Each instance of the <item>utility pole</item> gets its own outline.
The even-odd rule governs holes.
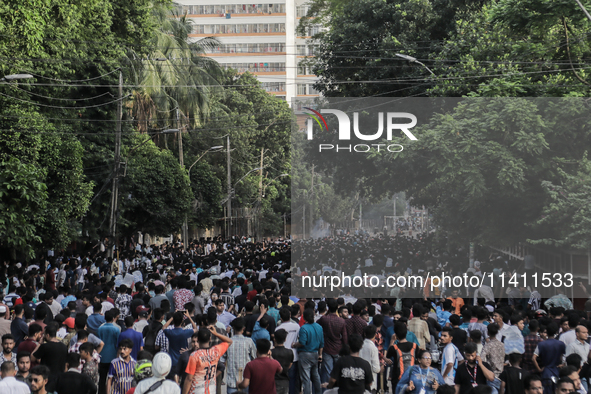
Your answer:
[[[313,216],[314,212],[314,203],[313,205],[314,197],[313,199],[314,193],[313,189],[314,187],[315,170],[315,166],[313,163],[311,177],[310,199],[309,220],[309,221],[308,225],[312,228],[309,232],[311,239],[312,237],[312,230],[314,227],[314,220]]]
[[[307,194],[307,190],[304,190],[305,194],[305,197],[303,207],[303,237],[301,238],[306,239],[306,212]]]
[[[109,246],[108,256],[113,257],[113,245],[117,245],[117,222],[118,200],[119,178],[121,144],[122,120],[122,88],[123,80],[122,73],[120,70],[119,75],[118,100],[116,130],[115,141],[114,164],[114,173],[112,185],[111,205],[110,222],[109,228],[110,230],[110,236],[113,244]]]
[[[262,238],[260,232],[260,214],[262,202],[263,180],[263,168],[264,152],[264,148],[261,148],[260,164],[259,177],[259,192],[258,199],[257,216],[256,214],[257,221],[256,225],[257,233],[256,235],[257,241],[261,238]]]
[[[360,200],[359,210],[359,214],[360,230],[363,228],[362,223],[362,203]]]
[[[179,161],[181,169],[184,169],[184,157],[182,139],[182,133],[180,121],[179,109],[177,105],[176,114],[176,124],[178,131],[178,141],[179,157]],[[186,252],[187,248],[188,238],[188,218],[186,212],[184,222],[181,230],[182,234],[181,235],[183,244],[183,248]]]
[[[228,134],[227,139],[227,185],[228,195],[226,211],[226,215],[229,216],[229,226],[226,221],[226,239],[230,238],[232,221],[231,204],[232,193],[231,178],[231,168],[230,145],[230,138]]]

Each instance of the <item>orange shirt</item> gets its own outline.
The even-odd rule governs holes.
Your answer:
[[[227,342],[223,342],[218,345],[212,347],[208,349],[198,349],[191,354],[186,370],[187,374],[193,375],[193,379],[191,383],[191,387],[189,394],[216,394],[216,379],[217,365],[219,360],[226,352],[229,346]]]
[[[455,299],[451,298],[453,297],[448,297],[447,299],[452,301],[452,305],[455,309],[455,310],[454,314],[459,315],[460,315],[461,309],[463,305],[464,307],[464,302],[463,298],[459,297],[458,297]]]

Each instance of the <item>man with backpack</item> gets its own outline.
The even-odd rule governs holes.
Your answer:
[[[416,353],[419,347],[414,343],[410,342],[406,339],[407,333],[407,328],[405,324],[396,322],[394,325],[394,336],[392,336],[391,343],[386,355],[387,358],[393,361],[391,372],[391,377],[392,387],[396,387],[401,377],[407,369],[416,364]],[[398,339],[398,345],[393,343]]]
[[[152,354],[155,355],[159,349],[156,349],[156,339],[163,326],[162,321],[164,317],[164,311],[160,308],[156,308],[153,313],[153,321],[148,325],[144,328],[142,333],[144,337],[144,350],[148,351]]]

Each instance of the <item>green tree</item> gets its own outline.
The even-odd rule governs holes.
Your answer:
[[[120,234],[124,236],[132,235],[135,230],[155,236],[165,236],[179,232],[186,214],[191,208],[192,196],[188,177],[185,170],[181,169],[177,158],[168,150],[159,148],[150,141],[140,146],[134,151],[130,152],[127,165],[127,174],[121,181],[118,225]],[[141,136],[135,139],[137,146],[147,139]]]
[[[185,147],[186,157],[198,157],[206,150],[213,146],[225,145],[226,138],[218,138],[228,134],[231,142],[231,161],[232,185],[235,189],[232,201],[232,208],[257,208],[259,213],[261,231],[266,235],[281,235],[283,223],[282,215],[289,211],[290,204],[289,187],[289,177],[279,176],[290,171],[290,136],[292,124],[295,120],[286,102],[270,95],[262,89],[259,81],[250,73],[239,74],[229,69],[220,80],[221,85],[229,85],[222,94],[213,95],[210,107],[210,114],[205,124],[187,136]],[[227,172],[226,155],[222,153],[208,153],[199,164],[204,167],[206,162],[221,186],[223,199],[227,199]],[[246,175],[252,170],[260,167],[261,149],[264,153],[263,168],[263,186],[265,194],[259,205],[259,184],[261,179],[259,170]],[[211,211],[211,216],[218,218],[223,215],[222,210]],[[194,167],[191,173],[192,181],[197,175]],[[193,186],[197,200],[201,188],[197,189]],[[186,160],[186,166],[191,164]]]
[[[43,181],[45,177],[44,171],[32,164],[23,163],[18,159],[14,157],[6,161],[2,161],[0,167],[0,247],[8,249],[12,257],[16,258],[16,252],[23,253],[28,257],[32,257],[35,253],[33,245],[38,244],[42,241],[38,233],[35,223],[41,219],[47,203],[47,187]]]
[[[205,38],[195,42],[188,41],[193,26],[186,15],[179,15],[167,5],[153,8],[156,21],[152,43],[153,51],[145,57],[132,50],[127,55],[133,70],[132,79],[137,88],[134,90],[133,112],[138,120],[138,129],[144,133],[152,125],[163,127],[176,117],[172,109],[179,108],[183,117],[184,123],[194,126],[202,123],[209,113],[209,101],[213,92],[223,92],[217,81],[222,71],[216,61],[206,56],[206,50],[220,43],[212,38]]]

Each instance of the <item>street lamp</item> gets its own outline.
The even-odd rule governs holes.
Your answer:
[[[265,193],[266,187],[268,187],[271,183],[272,182],[281,177],[289,176],[291,174],[283,173],[285,174],[281,174],[276,177],[272,179],[263,187],[261,197],[265,197]]]
[[[215,147],[211,147],[208,149],[202,154],[201,154],[196,161],[192,163],[188,170],[188,174],[190,178],[190,173],[193,166],[206,154],[211,151],[218,151],[224,147],[222,146],[213,146]]]
[[[34,77],[30,74],[12,74],[10,75],[5,76],[2,78],[0,78],[0,82],[5,81],[10,81],[20,79],[29,79]]]
[[[239,183],[247,176],[251,173],[255,171],[261,170],[261,167],[257,167],[257,168],[252,169],[248,172],[233,185],[235,186]],[[233,187],[232,189],[234,189]]]
[[[191,186],[190,172],[194,165],[202,159],[205,155],[206,154],[211,151],[219,151],[224,146],[213,146],[208,149],[199,156],[191,165],[188,169],[188,172],[189,182]],[[186,212],[185,217],[185,219],[183,224],[182,231],[183,242],[185,250],[187,249],[188,239],[188,217]]]
[[[424,64],[414,57],[408,55],[396,53],[395,55],[408,61],[412,63],[416,63],[422,66],[434,76],[436,75]]]
[[[127,166],[127,162],[132,153],[140,147],[152,140],[152,138],[158,135],[163,134],[168,134],[175,133],[179,131],[178,129],[166,129],[153,134],[148,138],[136,146],[131,149],[126,158],[125,163],[125,167],[123,176],[125,177],[126,175]]]

